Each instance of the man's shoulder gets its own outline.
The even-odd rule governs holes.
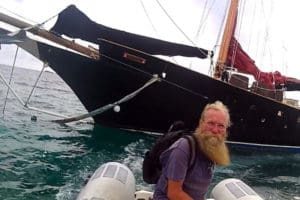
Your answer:
[[[183,137],[180,138],[176,141],[170,146],[170,149],[175,148],[177,148],[185,150],[188,148],[189,144],[187,139]]]

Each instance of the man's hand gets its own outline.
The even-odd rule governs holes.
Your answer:
[[[183,181],[178,181],[168,180],[168,182],[167,195],[170,200],[193,200],[189,195],[182,190]]]

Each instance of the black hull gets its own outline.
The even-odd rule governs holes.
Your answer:
[[[92,111],[98,108],[114,102],[133,92],[142,86],[156,74],[161,77],[162,73],[166,73],[166,77],[143,90],[134,98],[120,105],[122,111],[116,112],[111,109],[94,117],[95,122],[104,125],[113,127],[160,133],[164,133],[174,121],[181,120],[191,130],[195,129],[201,112],[206,103],[221,100],[230,108],[233,126],[229,129],[229,141],[276,145],[300,146],[300,110],[265,97],[250,92],[204,75],[131,49],[108,42],[102,41],[100,45],[101,57],[98,61],[60,49],[39,43],[40,58],[51,66],[74,91],[88,111]],[[140,63],[123,58],[125,52],[141,57],[146,60],[144,65]]]

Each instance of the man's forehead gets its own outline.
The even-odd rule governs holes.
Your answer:
[[[205,114],[205,117],[218,116],[222,116],[223,118],[223,115],[226,119],[226,115],[223,111],[216,109],[208,109]]]

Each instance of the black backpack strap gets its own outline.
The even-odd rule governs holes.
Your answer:
[[[179,120],[180,121],[175,121],[169,128],[167,133],[176,131],[181,130],[185,130],[186,129],[185,126],[184,122]]]
[[[189,168],[193,167],[194,163],[195,163],[196,155],[197,142],[195,136],[193,135],[184,135],[183,137],[187,139],[189,144],[190,149],[190,153]]]

